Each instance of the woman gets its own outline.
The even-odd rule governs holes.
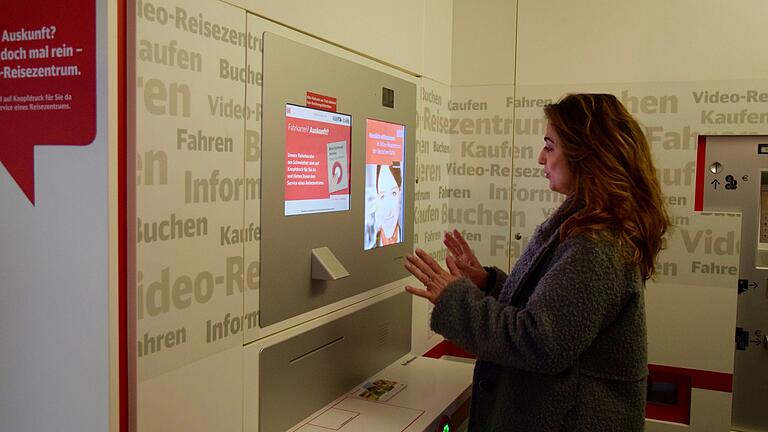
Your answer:
[[[646,393],[647,357],[644,294],[644,282],[654,275],[654,261],[669,223],[648,145],[639,125],[614,96],[605,94],[571,94],[544,109],[548,122],[539,161],[552,190],[568,196],[560,208],[537,228],[527,247],[508,277],[499,269],[482,267],[458,231],[446,234],[444,241],[450,253],[446,261],[448,272],[422,250],[408,257],[407,269],[425,285],[425,289],[408,286],[406,290],[435,304],[430,323],[433,329],[477,357],[474,377],[469,431],[643,431]]]

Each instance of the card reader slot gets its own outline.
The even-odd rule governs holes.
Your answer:
[[[319,346],[304,353],[288,361],[289,364],[293,364],[302,360],[312,355],[313,354],[318,352],[335,344],[344,340],[344,336],[341,336],[331,341]]]

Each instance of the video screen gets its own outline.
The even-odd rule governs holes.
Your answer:
[[[351,116],[294,105],[286,104],[285,185],[285,216],[326,212],[345,211],[350,209],[350,198]]]
[[[400,243],[404,242],[404,201],[403,180],[405,176],[404,168],[405,142],[405,126],[371,119],[366,119],[366,150],[365,195],[364,250]]]

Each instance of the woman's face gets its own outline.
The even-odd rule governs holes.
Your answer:
[[[384,231],[385,236],[389,237],[393,236],[398,223],[400,211],[400,189],[389,167],[383,165],[378,176],[377,187],[378,194],[376,206],[376,219],[378,223]]]
[[[549,186],[551,190],[567,195],[570,195],[575,189],[575,180],[562,149],[562,142],[550,122],[547,122],[543,148],[539,154],[538,163],[543,166],[545,176],[549,181]]]

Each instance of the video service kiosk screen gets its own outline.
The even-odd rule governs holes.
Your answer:
[[[285,216],[342,211],[350,210],[350,181],[349,177],[351,154],[351,116],[343,114],[287,104],[286,108],[285,183]]]
[[[364,246],[365,250],[404,242],[403,222],[404,218],[403,188],[405,175],[404,165],[405,145],[405,126],[371,119],[366,120],[366,156]]]

